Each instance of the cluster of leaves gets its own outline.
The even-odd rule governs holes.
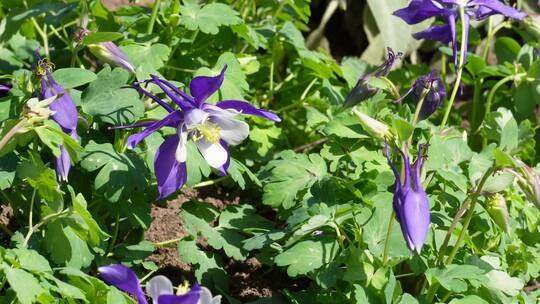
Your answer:
[[[26,101],[37,93],[39,84],[32,75],[35,48],[56,65],[53,76],[72,96],[79,110],[78,142],[65,135],[52,120],[27,128],[0,151],[0,190],[2,207],[13,212],[10,227],[0,227],[11,237],[0,246],[0,291],[5,302],[75,303],[130,303],[134,301],[95,277],[97,266],[122,262],[146,274],[160,267],[146,259],[159,245],[143,239],[151,223],[150,206],[157,196],[153,167],[154,154],[165,138],[176,131],[164,129],[151,135],[133,151],[124,148],[130,131],[108,129],[113,125],[123,125],[163,118],[166,113],[125,86],[159,74],[182,88],[195,76],[215,75],[227,64],[224,84],[210,100],[244,100],[277,113],[283,120],[277,125],[251,116],[250,142],[234,149],[228,177],[219,179],[192,145],[188,145],[188,186],[204,186],[206,179],[247,190],[238,204],[221,209],[196,199],[184,204],[180,216],[188,236],[174,242],[181,260],[192,265],[198,282],[215,289],[233,303],[225,265],[230,260],[241,262],[254,256],[267,267],[285,272],[292,279],[270,298],[256,303],[421,303],[433,300],[455,303],[534,303],[540,292],[524,293],[523,286],[540,275],[540,213],[520,189],[512,170],[519,168],[521,159],[532,166],[538,162],[537,103],[540,98],[540,59],[538,55],[538,22],[505,23],[495,29],[507,31],[508,37],[499,37],[493,28],[484,36],[483,24],[471,30],[471,49],[463,77],[462,104],[451,113],[452,127],[439,130],[440,113],[414,127],[410,123],[414,103],[394,104],[396,88],[404,93],[418,76],[428,73],[432,65],[442,66],[442,78],[449,87],[453,81],[450,48],[419,43],[409,35],[416,30],[390,14],[408,3],[404,1],[326,1],[293,0],[155,1],[157,8],[132,5],[109,11],[101,1],[5,0],[0,3],[0,65],[1,79],[13,85],[8,95],[0,98],[0,139],[19,122]],[[344,97],[355,86],[358,78],[382,60],[386,45],[412,55],[380,85],[382,91],[359,106],[364,113],[389,125],[398,138],[430,143],[424,170],[432,217],[428,242],[419,256],[409,253],[396,220],[391,216],[394,177],[382,152],[383,142],[365,131],[355,115],[342,107]],[[360,57],[333,58],[321,37],[328,18],[305,40],[313,4],[334,7],[335,2],[365,17],[363,26],[369,45]],[[135,74],[99,63],[85,46],[106,41],[115,41],[136,67]],[[51,165],[62,143],[75,163],[67,183],[58,183]],[[461,206],[481,187],[470,226],[459,223],[451,236],[446,234]],[[501,220],[490,210],[486,194],[501,193],[508,203],[509,221]],[[71,38],[88,12],[88,29],[94,32],[77,45]],[[441,263],[443,245],[457,252],[450,263]],[[522,9],[538,14],[537,5],[532,1],[519,1]],[[299,287],[291,282],[299,277],[309,279]],[[462,234],[467,249],[456,250]],[[418,62],[417,58],[431,58],[430,66]],[[160,94],[158,86],[148,85],[149,92]],[[497,173],[483,180],[493,167]]]

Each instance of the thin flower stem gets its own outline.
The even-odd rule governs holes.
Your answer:
[[[391,237],[391,231],[392,231],[395,214],[395,213],[393,210],[389,221],[384,246],[384,250],[382,264],[385,264],[388,258],[389,249],[389,245]]]
[[[27,120],[23,118],[14,126],[8,131],[0,141],[0,151],[5,147],[10,140],[14,136],[22,129],[23,129],[25,124],[26,124]]]
[[[387,88],[392,95],[394,99],[399,99],[400,97],[399,91],[391,80],[386,77],[382,76],[378,78],[382,80],[387,84]]]
[[[159,242],[158,242],[152,244],[156,247],[163,247],[171,244],[175,244],[185,238],[184,237],[180,237],[178,238],[172,239]]]
[[[46,32],[46,25],[42,30],[34,17],[30,17],[31,21],[34,27],[42,39],[43,40],[43,44],[44,50],[46,57],[49,57],[50,55],[48,43],[48,35]]]
[[[304,100],[307,96],[312,87],[314,86],[318,79],[316,78],[314,78],[309,84],[303,92],[299,100],[299,101],[289,105],[277,110],[276,113],[279,113],[290,110],[303,105],[304,104]]]
[[[482,58],[483,58],[485,62],[488,58],[490,47],[491,41],[497,32],[506,27],[509,23],[508,21],[503,22],[498,25],[497,27],[493,28],[492,27],[492,21],[491,16],[489,20],[489,25],[487,37],[486,44],[483,51],[483,55]]]
[[[116,217],[115,221],[115,225],[111,242],[110,242],[106,252],[106,255],[111,252],[114,248],[118,236],[119,228],[119,214],[117,214]]]
[[[214,180],[205,181],[197,184],[192,187],[193,188],[200,188],[208,186],[214,185],[228,178],[226,177],[228,176],[224,176],[219,178],[218,178]]]
[[[462,74],[464,66],[465,57],[466,57],[465,51],[467,44],[467,42],[462,35],[460,51],[459,58],[457,75],[453,89],[446,109],[444,115],[440,128],[443,129],[446,125],[456,97],[461,83]],[[467,30],[467,24],[463,21],[465,17],[465,10],[464,6],[460,6],[460,16],[462,28],[462,33],[465,33]]]
[[[30,238],[33,233],[33,210],[37,189],[35,188],[32,195],[30,204],[29,213],[29,218],[28,222],[29,222],[27,235],[26,236],[23,242],[23,247],[27,247],[28,242]]]
[[[153,30],[154,26],[157,16],[161,2],[161,0],[156,0],[152,11],[151,16],[147,29],[147,34],[149,35],[153,33]]]

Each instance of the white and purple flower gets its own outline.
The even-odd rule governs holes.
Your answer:
[[[520,20],[526,17],[526,14],[511,7],[505,5],[497,0],[412,0],[408,7],[395,11],[394,15],[399,17],[409,24],[416,24],[432,17],[441,17],[448,23],[444,25],[434,25],[423,31],[414,34],[413,37],[417,39],[423,39],[436,40],[446,44],[452,41],[455,64],[457,68],[457,39],[456,22],[460,17],[460,9],[463,8],[465,13],[462,21],[467,29],[463,34],[463,38],[466,44],[468,40],[468,31],[471,18],[478,20],[482,20],[492,15],[499,14],[516,19]],[[465,54],[467,53],[465,48]]]
[[[39,61],[35,69],[37,74],[40,78],[40,85],[41,83],[40,94],[42,99],[57,98],[49,105],[49,109],[54,112],[52,119],[60,126],[63,131],[74,139],[78,140],[77,130],[78,114],[74,101],[68,92],[60,85],[53,78],[46,61],[41,58],[36,52]],[[60,156],[55,158],[55,167],[58,180],[63,181],[67,181],[69,172],[71,167],[71,159],[63,144],[59,146],[61,152]]]
[[[142,132],[132,135],[128,139],[128,148],[132,149],[152,133],[166,126],[176,128],[176,135],[168,137],[159,148],[155,156],[154,164],[160,198],[164,198],[175,192],[184,185],[187,180],[187,141],[192,139],[201,154],[210,166],[218,170],[222,175],[226,175],[230,160],[228,149],[228,145],[238,145],[249,136],[249,124],[237,119],[239,114],[256,115],[279,123],[280,118],[274,113],[256,108],[245,101],[233,100],[227,100],[218,102],[214,105],[205,101],[220,88],[223,82],[226,69],[226,65],[217,77],[200,76],[193,79],[190,84],[191,97],[166,80],[154,76],[143,83],[152,83],[158,85],[163,91],[180,109],[176,110],[164,101],[141,87],[139,83],[132,87],[155,101],[170,113],[160,121],[126,126],[118,126],[114,128],[147,127]]]
[[[186,293],[181,295],[175,295],[171,281],[166,276],[158,275],[149,280],[146,286],[146,293],[152,300],[153,304],[221,304],[221,296],[213,297],[211,293],[207,288],[194,284],[192,288]],[[120,264],[99,267],[100,276],[106,282],[129,294],[137,300],[138,304],[148,304],[145,294],[137,276],[129,267]]]

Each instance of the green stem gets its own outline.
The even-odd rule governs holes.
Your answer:
[[[154,4],[154,5],[149,23],[147,29],[147,34],[149,35],[153,33],[153,30],[154,26],[160,6],[161,0],[156,0]]]
[[[304,100],[307,96],[312,87],[314,86],[318,79],[316,78],[314,78],[309,84],[303,92],[299,100],[299,101],[296,102],[288,105],[277,110],[276,113],[279,113],[290,110],[303,105],[304,104]]]
[[[443,119],[441,123],[441,129],[443,129],[447,122],[460,86],[461,82],[462,75],[464,62],[466,55],[465,51],[467,43],[466,39],[462,37],[459,57],[457,77],[446,109],[444,115]],[[463,20],[465,19],[465,10],[464,6],[460,6],[460,14],[462,29],[462,33],[465,33],[467,31],[466,24]]]
[[[387,84],[387,89],[392,95],[394,99],[399,99],[400,97],[399,91],[391,80],[386,77],[382,76],[378,78],[382,80]]]
[[[478,129],[478,120],[477,118],[480,105],[481,101],[481,96],[483,80],[482,78],[475,78],[474,83],[473,103],[472,107],[471,116],[471,134],[475,134],[477,129]],[[472,140],[472,135],[471,138]]]
[[[214,185],[228,178],[226,177],[228,176],[224,176],[219,178],[218,178],[214,180],[205,181],[197,184],[192,187],[193,188],[200,188],[208,186]]]
[[[505,27],[510,23],[506,21],[501,23],[497,26],[498,27],[492,28],[492,20],[490,16],[489,22],[488,35],[487,33],[486,44],[483,53],[483,58],[485,62],[488,58],[490,46],[492,38],[496,35],[496,33]]]
[[[396,213],[392,211],[392,213],[389,222],[386,235],[384,246],[384,250],[382,264],[385,264],[388,258],[389,249],[389,245],[391,236],[391,232],[393,225],[395,214]]]
[[[0,141],[0,151],[5,147],[12,137],[16,135],[20,130],[24,128],[24,126],[27,122],[27,120],[23,118],[14,126],[8,131]]]
[[[118,237],[119,227],[119,214],[117,214],[116,217],[115,221],[115,225],[111,242],[110,242],[105,255],[106,255],[111,252],[114,248],[116,241]]]
[[[154,246],[157,247],[162,247],[166,246],[170,244],[174,244],[182,240],[185,237],[180,237],[178,238],[167,240],[160,242],[153,243]]]
[[[29,213],[29,220],[28,231],[26,236],[23,242],[23,247],[27,247],[28,242],[30,238],[33,233],[33,210],[37,189],[34,189],[31,200],[30,204]]]
[[[46,57],[49,57],[50,55],[48,43],[48,35],[46,32],[46,27],[43,28],[45,29],[41,29],[34,17],[30,17],[31,21],[34,27],[42,39],[43,40],[43,44],[44,50]]]

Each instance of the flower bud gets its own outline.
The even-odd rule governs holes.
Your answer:
[[[27,102],[21,115],[28,120],[28,125],[33,125],[41,122],[46,120],[56,113],[50,109],[49,106],[56,98],[58,96],[53,96],[49,98],[41,101],[37,98],[33,98],[27,101]]]
[[[120,50],[117,45],[112,42],[101,42],[103,43],[93,44],[88,46],[90,50],[96,57],[105,62],[125,69],[131,73],[135,73],[135,68],[125,53]]]
[[[372,136],[378,139],[384,140],[385,139],[389,139],[393,137],[393,135],[390,130],[389,126],[359,111],[355,106],[352,110],[354,114],[358,117],[361,125],[366,132]]]
[[[495,194],[488,197],[486,201],[486,209],[488,213],[496,224],[504,231],[508,234],[512,233],[511,232],[509,222],[509,214],[506,199],[500,194]]]

